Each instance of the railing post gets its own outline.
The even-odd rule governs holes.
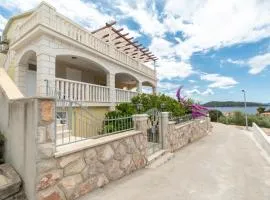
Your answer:
[[[137,91],[138,93],[142,93],[142,83],[143,82],[139,81],[137,83]]]
[[[115,74],[111,73],[107,73],[107,85],[109,88],[109,101],[111,105],[110,108],[110,110],[114,110],[115,108],[116,97],[115,84]]]
[[[46,92],[47,88],[46,83],[48,83],[51,85],[49,86],[51,90],[55,90],[55,56],[49,55],[48,54],[44,52],[37,55],[37,85],[36,83],[37,89],[37,95],[43,95],[47,94]]]
[[[163,149],[166,149],[167,147],[167,139],[166,139],[168,131],[169,116],[169,112],[161,112],[159,118],[160,121],[159,126],[159,136],[161,144]]]
[[[149,127],[148,122],[148,117],[150,117],[146,114],[137,114],[132,116],[133,119],[134,129],[142,132],[142,137],[141,142],[143,146],[143,150],[142,151],[144,154],[145,156],[147,153],[148,140],[147,137],[147,131]]]

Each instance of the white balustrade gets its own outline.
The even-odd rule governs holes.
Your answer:
[[[109,102],[109,87],[81,82],[64,79],[56,78],[56,89],[57,97],[60,99],[65,99],[74,101],[91,102]]]
[[[36,26],[40,24],[48,27],[53,30],[66,36],[103,54],[123,63],[127,67],[137,70],[155,79],[155,71],[147,66],[141,63],[137,60],[117,49],[116,49],[114,45],[109,44],[102,40],[98,38],[86,29],[75,23],[61,14],[54,11],[46,12],[37,10],[31,14],[29,18],[20,26],[17,32],[16,40],[21,38],[25,34]]]
[[[116,87],[115,91],[116,89],[116,102],[130,102],[133,97],[139,94],[137,93],[139,92],[136,92],[128,90],[118,89]]]

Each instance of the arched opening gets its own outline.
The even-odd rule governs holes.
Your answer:
[[[115,75],[115,87],[120,89],[136,91],[137,86],[138,82],[138,80],[133,76],[129,74],[125,73],[119,73]]]
[[[61,55],[56,57],[56,78],[72,80],[73,81],[81,82],[98,85],[106,86],[107,84],[107,73],[108,73],[105,68],[104,68],[100,65],[86,58],[69,55]]]
[[[156,89],[155,85],[150,82],[146,81],[142,82],[142,89],[143,93],[152,94],[156,93]]]
[[[32,96],[36,96],[37,80],[37,59],[36,52],[35,52],[31,50],[24,53],[24,54],[21,58],[18,65],[17,73],[15,79],[18,86],[21,91],[24,95],[28,97]]]

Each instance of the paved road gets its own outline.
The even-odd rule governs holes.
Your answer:
[[[165,164],[155,169],[145,169],[137,172],[116,182],[109,184],[103,189],[96,190],[89,195],[80,200],[270,200],[270,164],[251,138],[251,133],[229,126],[218,124],[214,124],[213,134],[210,135],[178,151],[173,159]]]

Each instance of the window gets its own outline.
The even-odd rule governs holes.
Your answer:
[[[33,64],[29,64],[28,66],[28,70],[32,71],[36,71],[37,70],[37,66]]]
[[[68,121],[67,112],[63,111],[59,112],[56,113],[57,122],[61,124],[67,124]]]

